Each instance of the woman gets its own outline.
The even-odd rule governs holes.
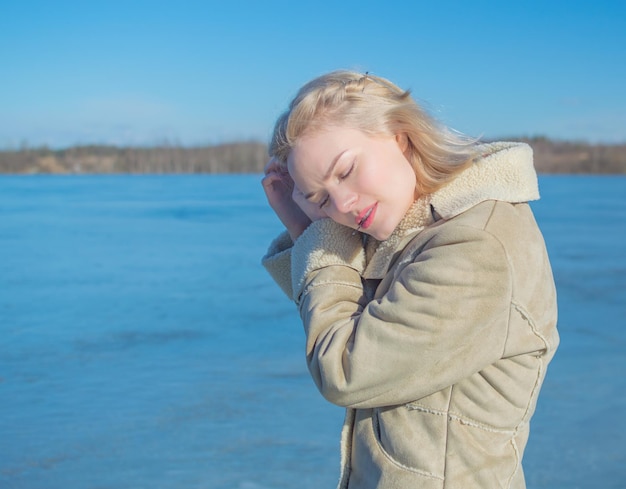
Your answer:
[[[556,294],[544,242],[527,202],[539,198],[531,148],[519,143],[479,144],[441,127],[417,106],[410,95],[383,78],[344,71],[326,74],[305,85],[276,124],[263,183],[268,201],[288,230],[273,242],[262,263],[298,307],[307,336],[306,353],[309,370],[319,389],[328,401],[348,408],[342,436],[341,488],[525,488],[521,461],[529,432],[529,423],[547,367],[558,344]]]

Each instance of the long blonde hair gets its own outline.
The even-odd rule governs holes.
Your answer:
[[[362,74],[349,71],[334,71],[314,79],[303,86],[289,105],[288,109],[277,120],[269,148],[270,155],[284,165],[296,141],[305,134],[320,130],[328,126],[342,126],[358,129],[372,136],[392,136],[406,134],[408,141],[406,155],[416,174],[417,192],[422,195],[434,192],[468,166],[476,155],[475,145],[476,140],[451,130],[434,119],[414,101],[409,92],[401,89],[386,79],[366,73]]]

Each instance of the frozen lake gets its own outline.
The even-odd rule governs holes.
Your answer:
[[[311,489],[334,488],[338,477],[339,435],[344,411],[323,401],[310,380],[304,360],[304,335],[294,307],[259,265],[268,243],[282,228],[265,203],[258,176],[56,176],[0,177],[0,489]],[[548,244],[559,292],[561,346],[549,370],[532,427],[524,464],[529,489],[626,488],[626,177],[543,176],[540,181],[543,200],[532,204]]]

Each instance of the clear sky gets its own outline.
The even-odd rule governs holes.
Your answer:
[[[136,1],[0,0],[0,148],[16,148],[22,145],[61,147],[77,144],[209,144],[239,140],[268,140],[274,121],[302,83],[324,72],[340,68],[350,68],[385,76],[413,93],[434,115],[457,130],[489,138],[538,135],[595,142],[626,142],[626,0],[460,1],[370,0],[310,1],[306,0]]]

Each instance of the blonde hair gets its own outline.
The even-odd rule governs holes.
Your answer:
[[[386,79],[366,73],[365,75],[349,71],[334,71],[314,79],[303,86],[289,105],[288,109],[277,120],[269,148],[270,155],[286,166],[287,159],[297,140],[305,134],[324,129],[328,126],[342,126],[358,129],[372,136],[393,136],[406,134],[408,141],[406,155],[416,174],[417,190],[420,195],[431,193],[440,188],[457,174],[468,166],[476,155],[475,147],[477,140],[453,131],[439,123],[415,102],[408,91],[404,91]]]

